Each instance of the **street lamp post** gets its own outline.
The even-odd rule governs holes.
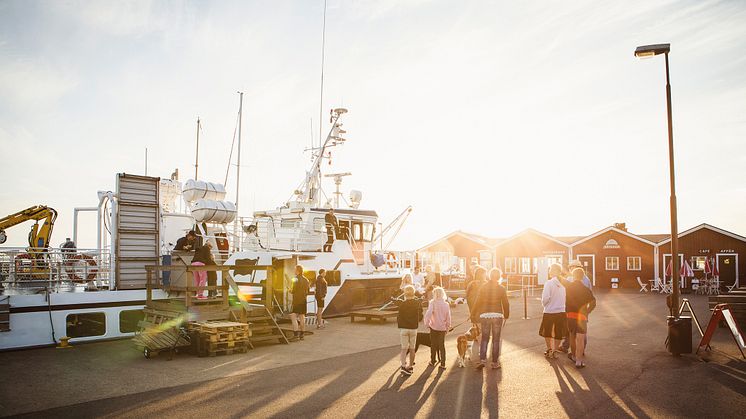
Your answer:
[[[666,80],[667,116],[668,130],[669,159],[670,181],[670,211],[671,233],[671,244],[672,272],[673,289],[671,307],[674,318],[679,318],[680,282],[677,276],[679,272],[678,241],[677,212],[677,206],[675,190],[674,152],[673,141],[672,118],[671,91],[669,73],[669,62],[668,57],[670,50],[670,44],[657,44],[637,47],[635,51],[635,57],[644,58],[662,54],[665,56]]]

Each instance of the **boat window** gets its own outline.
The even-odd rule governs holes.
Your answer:
[[[354,224],[353,222],[353,237],[355,241],[362,241],[363,237],[362,236],[362,225],[359,223],[355,222]]]
[[[328,270],[326,273],[326,277],[327,285],[330,286],[340,286],[341,284],[341,271],[337,270]]]
[[[363,226],[363,240],[368,242],[372,242],[374,234],[374,225],[371,223],[364,223]]]
[[[135,332],[139,330],[138,323],[144,319],[144,314],[142,308],[137,310],[124,310],[119,313],[119,328],[121,333],[130,333]]]
[[[106,332],[106,317],[104,312],[96,312],[94,313],[83,313],[69,314],[66,319],[66,335],[72,338],[96,336],[103,336]]]

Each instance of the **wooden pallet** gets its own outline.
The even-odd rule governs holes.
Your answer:
[[[355,322],[355,318],[363,318],[368,321],[373,320],[379,320],[385,322],[389,318],[395,318],[398,316],[398,312],[394,311],[380,310],[373,309],[369,310],[362,310],[349,313],[351,322]]]
[[[184,337],[176,327],[172,327],[164,329],[156,327],[150,327],[139,333],[133,339],[134,344],[143,351],[146,358],[157,355],[161,352],[166,351],[171,352],[179,347],[190,346],[190,341]]]

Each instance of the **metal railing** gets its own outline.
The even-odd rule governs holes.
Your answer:
[[[38,289],[45,288],[58,291],[70,291],[75,288],[75,284],[86,285],[96,288],[103,288],[108,286],[110,275],[110,251],[100,249],[42,249],[15,247],[1,247],[0,252],[0,281],[6,289]]]
[[[240,220],[241,226],[241,241],[243,250],[251,250],[270,249],[296,251],[316,251],[321,249],[327,238],[325,226],[321,226],[314,223],[301,220],[276,220],[268,217],[252,218],[243,216]],[[256,226],[255,230],[249,232],[249,226]]]

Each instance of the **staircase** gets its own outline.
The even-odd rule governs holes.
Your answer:
[[[270,311],[264,304],[260,304],[256,299],[249,302],[239,299],[242,309],[238,315],[234,310],[231,313],[235,320],[244,323],[248,323],[250,327],[251,335],[249,339],[252,346],[256,343],[261,342],[269,342],[276,341],[280,343],[288,344],[289,342],[287,338],[278,324]],[[239,284],[229,275],[223,275],[223,278],[233,290],[236,295],[241,295],[239,288]],[[244,285],[257,285],[252,283]]]
[[[709,297],[709,308],[712,309],[716,304],[723,303],[728,303],[734,318],[738,324],[741,330],[746,330],[746,288],[738,288],[728,293]]]

